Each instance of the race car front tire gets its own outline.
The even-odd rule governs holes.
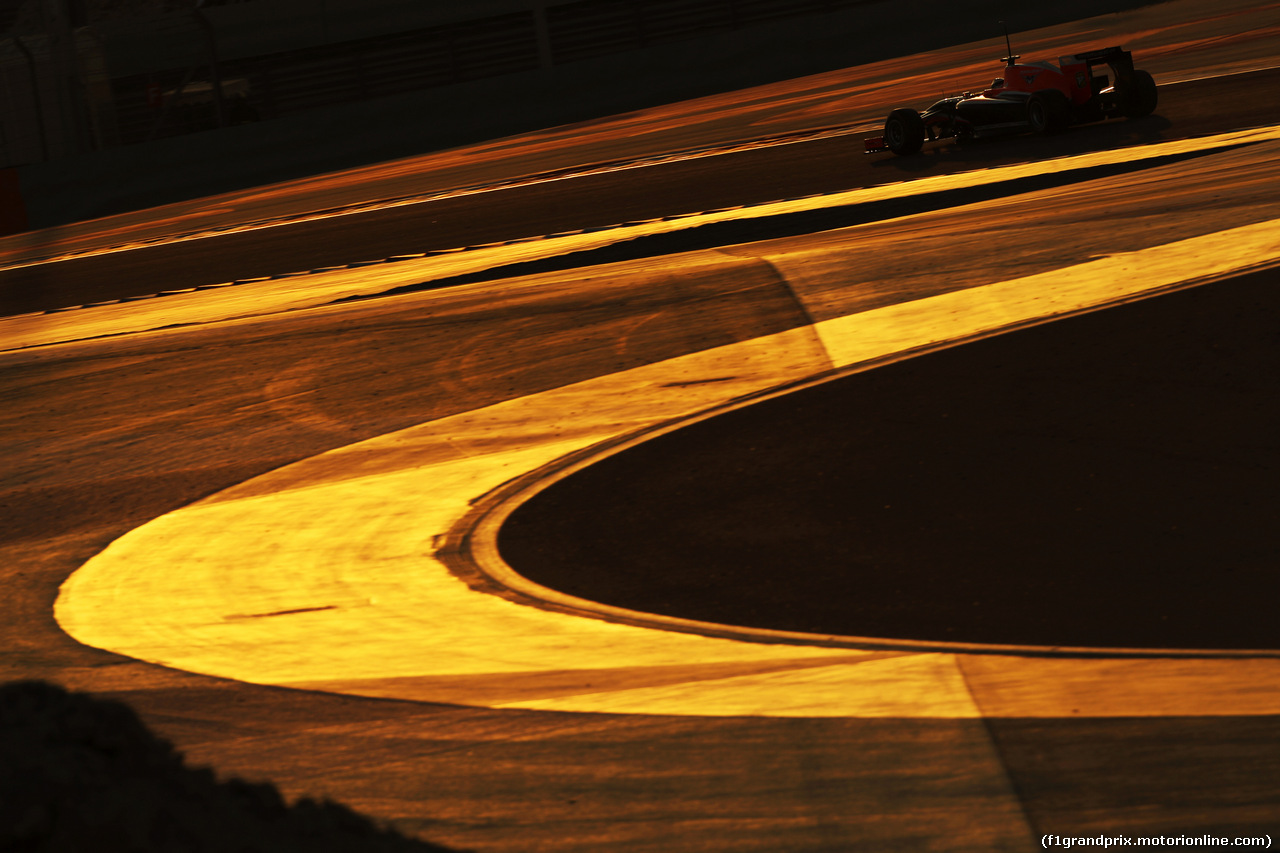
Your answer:
[[[924,122],[920,114],[915,109],[903,108],[892,111],[886,120],[883,137],[886,145],[895,155],[905,156],[917,153],[922,149],[926,134]]]

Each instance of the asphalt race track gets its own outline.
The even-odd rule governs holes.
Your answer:
[[[0,348],[2,680],[39,679],[125,701],[197,766],[276,785],[287,798],[328,797],[422,839],[472,850],[1028,850],[1045,835],[1265,835],[1280,831],[1280,661],[1267,605],[1274,597],[1274,336],[1280,138],[1255,105],[1276,88],[1277,9],[1180,1],[1034,35],[1052,56],[1087,40],[1132,45],[1171,95],[1153,119],[903,161],[848,156],[858,116],[884,113],[879,94],[835,77],[539,135],[2,241]],[[581,252],[751,225],[765,231],[527,274],[514,268],[562,245]],[[992,65],[984,44],[907,62],[921,98]],[[624,223],[617,229],[263,281],[249,278]],[[509,563],[584,602],[505,583],[495,571],[498,538]],[[916,564],[902,543],[956,557],[960,538],[966,565]],[[785,145],[742,142],[826,126],[842,133]],[[893,203],[891,218],[846,219],[856,205]],[[853,541],[848,528],[874,517],[878,539]],[[774,227],[796,215],[821,223],[814,233]],[[929,471],[929,489],[911,489],[902,469]],[[1021,649],[989,655],[972,643],[1011,643]],[[1026,646],[1091,646],[1055,655]],[[448,226],[425,231],[425,210]],[[662,151],[687,153],[639,168]]]

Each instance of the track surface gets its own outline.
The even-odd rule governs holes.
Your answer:
[[[0,311],[17,314],[185,288],[540,235],[893,182],[924,176],[1200,135],[1273,121],[1273,109],[1255,92],[1280,89],[1279,69],[1243,75],[1228,85],[1215,78],[1162,87],[1159,113],[1138,121],[1116,121],[1080,127],[1060,137],[993,140],[964,151],[949,143],[929,148],[922,156],[908,159],[861,154],[861,134],[835,136],[514,186],[509,188],[220,235],[213,238],[165,244],[0,271]]]

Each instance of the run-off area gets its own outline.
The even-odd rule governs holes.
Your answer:
[[[1274,649],[1280,640],[1269,612],[1276,595],[1280,539],[1270,522],[1280,510],[1274,475],[1280,464],[1280,401],[1273,391],[1280,361],[1278,272],[1269,270],[922,355],[747,406],[655,438],[579,471],[516,509],[500,532],[501,554],[519,572],[558,591],[626,608],[704,621],[803,632],[917,640],[1027,645],[1232,649]]]

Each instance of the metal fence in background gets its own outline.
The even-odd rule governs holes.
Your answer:
[[[711,33],[729,31],[784,18],[834,11],[867,2],[863,0],[714,0],[710,2],[692,3],[682,0],[580,0],[547,8],[547,21],[553,59],[559,64],[620,51],[671,42]]]
[[[96,89],[86,92],[72,108],[86,114],[80,148],[100,148],[196,132],[227,125],[272,119],[336,105],[519,73],[761,25],[780,19],[838,11],[872,0],[532,0],[527,9],[378,36],[218,61],[217,33],[190,0],[167,16],[174,36],[191,42],[186,61],[147,71],[116,76],[110,66],[111,44],[94,45],[92,25],[77,31],[82,67],[96,63]],[[45,76],[47,62],[26,58],[11,39],[0,38],[0,109],[6,117],[0,128],[0,167],[59,155],[38,144],[40,134],[13,130],[19,124],[43,128],[49,137],[55,106],[30,75]],[[252,0],[222,0],[208,5],[252,4]],[[167,39],[162,29],[153,38]]]
[[[520,13],[392,35],[338,43],[219,63],[218,74],[224,101],[223,124],[236,124],[290,115],[327,106],[427,89],[459,82],[533,70],[539,67],[533,13]],[[195,70],[176,68],[112,80],[121,142],[126,144],[218,127],[218,123],[208,66],[197,66]]]

